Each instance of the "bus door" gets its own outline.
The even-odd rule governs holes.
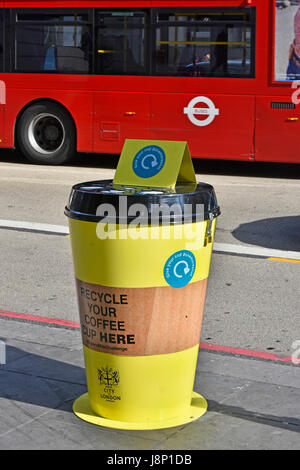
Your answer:
[[[193,155],[206,158],[250,159],[253,155],[254,113],[254,95],[247,95],[247,78],[255,78],[255,8],[207,7],[196,9],[158,9],[153,21],[155,22],[154,41],[155,45],[153,66],[153,74],[160,77],[153,82],[154,86],[151,102],[151,137],[158,139],[187,140]]]
[[[94,120],[95,124],[94,151],[114,153],[119,153],[120,149],[120,144],[124,142],[125,138],[132,139],[145,139],[149,138],[149,95],[145,93],[127,92],[122,92],[111,90],[104,92],[95,92],[95,107]],[[117,89],[119,85],[119,78],[115,83]],[[109,82],[114,83],[114,76]]]
[[[299,105],[294,104],[292,100],[292,89],[291,96],[281,97],[276,96],[260,97],[256,97],[256,119],[255,142],[255,159],[259,161],[265,161],[299,163],[300,159],[300,151],[298,146],[300,130],[300,109]]]
[[[207,158],[232,159],[243,159],[247,160],[253,158],[253,147],[255,103],[254,97],[250,96],[204,94],[200,95],[181,93],[157,93],[152,96],[151,109],[152,114],[151,125],[151,138],[159,140],[180,140],[187,141],[192,155],[196,157]]]
[[[106,145],[109,152],[119,152],[121,143],[126,138],[136,139],[149,137],[149,119],[150,107],[149,88],[150,78],[146,76],[147,72],[146,21],[146,10],[140,9],[127,10],[125,8],[120,10],[116,9],[96,10],[96,73],[100,76],[98,89],[95,93],[95,150],[105,151]]]

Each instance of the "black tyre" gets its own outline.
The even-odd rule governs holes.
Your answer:
[[[76,147],[76,133],[74,124],[72,119],[66,110],[60,106],[54,103],[46,101],[34,104],[24,111],[19,120],[17,127],[17,141],[19,149],[29,161],[40,164],[57,165],[64,163],[72,159],[75,153]]]

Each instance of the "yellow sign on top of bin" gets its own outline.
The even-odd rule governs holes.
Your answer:
[[[196,183],[196,178],[192,161],[187,142],[177,141],[134,140],[128,138],[125,142],[115,175],[113,184],[120,185],[138,186],[156,188],[168,188],[173,189],[178,185],[189,183]]]

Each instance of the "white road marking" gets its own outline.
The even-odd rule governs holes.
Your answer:
[[[292,259],[296,260],[300,260],[300,252],[288,251],[279,250],[260,247],[254,246],[248,246],[232,244],[222,243],[214,243],[214,251],[244,255],[253,256],[259,256],[269,258],[269,257],[278,258]]]
[[[292,251],[288,251],[252,246],[251,246],[214,242],[214,251],[231,254],[262,257],[269,258],[280,258],[296,260],[300,260],[300,252]],[[5,220],[0,220],[0,228],[6,228],[20,230],[29,230],[31,231],[62,234],[69,235],[69,228],[66,226],[23,221]]]
[[[65,181],[54,181],[50,179],[44,179],[38,178],[34,179],[32,178],[12,177],[6,178],[8,177],[0,177],[0,181],[3,182],[8,183],[9,178],[9,182],[31,184],[46,185],[53,185],[70,186],[70,183],[69,183]]]
[[[69,234],[69,228],[66,226],[47,224],[38,223],[34,222],[16,221],[12,220],[0,220],[0,228],[20,229],[40,232],[45,232],[61,234]]]

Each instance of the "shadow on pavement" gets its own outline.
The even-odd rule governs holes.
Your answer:
[[[242,224],[233,231],[232,234],[236,239],[245,243],[259,246],[267,248],[277,249],[287,251],[300,251],[300,215],[298,216],[293,216],[264,219],[253,222]]]
[[[269,163],[261,162],[212,160],[193,159],[193,162],[196,174],[200,175],[203,174],[235,176],[254,177],[268,178],[289,179],[300,179],[300,165],[294,164]]]
[[[71,162],[64,164],[58,166],[61,167],[74,167],[72,166],[81,167],[108,168],[115,169],[117,166],[119,158],[119,155],[95,154],[85,154],[77,153],[74,158]],[[0,149],[0,162],[6,163],[23,164],[27,164],[32,166],[36,165],[27,160],[22,154],[22,153],[16,150],[4,149]]]
[[[290,179],[300,179],[300,164],[294,164],[270,163],[259,162],[237,161],[202,159],[193,159],[194,168],[196,173],[201,176],[206,174],[217,175],[249,176],[267,178]],[[89,154],[77,153],[73,161],[61,166],[70,167],[74,166],[96,168],[103,168],[116,169],[119,159],[119,155],[97,154]],[[15,163],[33,165],[25,159],[20,152],[7,149],[0,149],[0,162]]]
[[[22,350],[13,346],[7,345],[6,350],[7,361],[5,365],[0,365],[0,398],[6,398],[13,402],[17,402],[54,409],[63,408],[71,412],[73,400],[86,391],[85,371],[83,367],[77,366],[64,361],[48,357],[55,348],[47,347],[47,351],[43,350],[41,355],[36,354]],[[58,356],[61,350],[55,352]]]

